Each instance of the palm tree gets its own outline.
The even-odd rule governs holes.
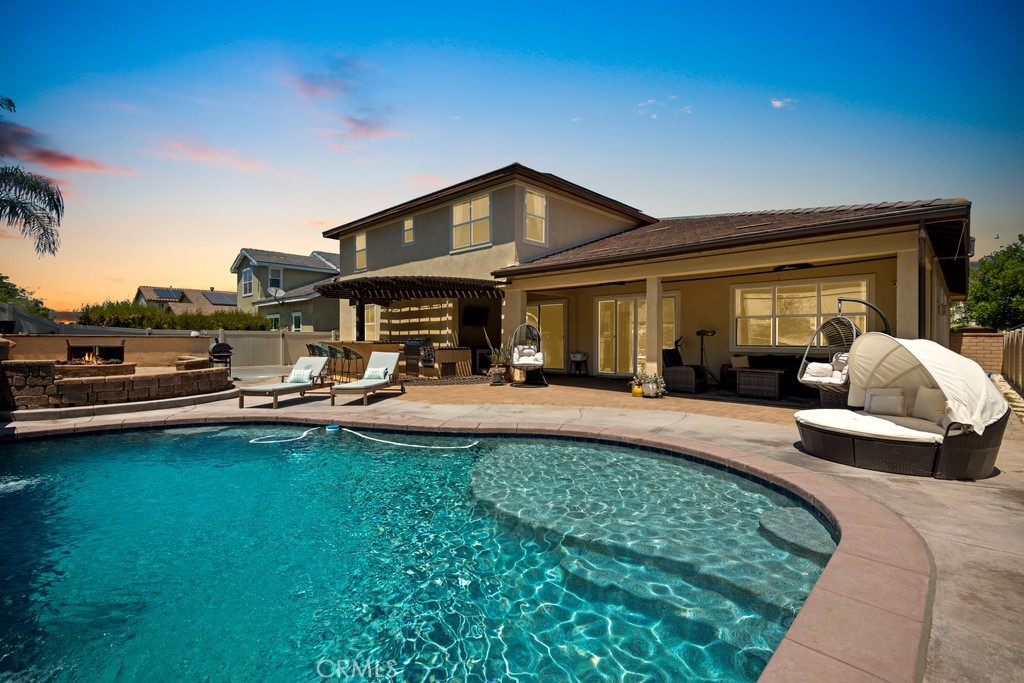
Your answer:
[[[60,243],[58,230],[64,211],[63,199],[58,186],[46,177],[26,171],[17,166],[0,166],[0,222],[12,227],[19,226],[23,236],[32,238],[35,243],[35,250],[41,256],[47,254],[56,255]],[[0,109],[15,112],[14,101],[0,96]]]

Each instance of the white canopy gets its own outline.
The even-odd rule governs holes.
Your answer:
[[[848,405],[863,407],[866,389],[872,388],[900,387],[907,391],[915,390],[923,386],[942,391],[947,401],[946,413],[953,421],[972,426],[977,433],[982,434],[985,427],[999,419],[1008,410],[1008,404],[982,368],[976,363],[930,340],[918,339],[897,339],[881,333],[871,332],[858,337],[852,345],[849,358],[850,388]]]

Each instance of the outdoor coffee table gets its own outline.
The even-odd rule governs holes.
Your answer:
[[[782,397],[782,378],[785,373],[785,370],[771,369],[735,368],[736,378],[736,392],[738,396],[779,399]]]

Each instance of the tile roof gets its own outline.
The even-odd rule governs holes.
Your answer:
[[[316,287],[333,281],[333,276],[328,278],[288,290],[279,298],[281,303],[312,299],[321,296]],[[254,306],[271,305],[278,303],[274,298],[269,297],[252,302]]]
[[[468,194],[512,180],[520,180],[556,190],[579,200],[631,218],[640,222],[652,222],[656,219],[641,212],[640,210],[551,174],[537,171],[518,163],[513,163],[507,166],[456,184],[327,230],[322,233],[325,238],[339,239],[346,234],[372,225],[400,218],[419,211],[464,197]]]
[[[237,291],[154,286],[139,286],[136,297],[141,296],[149,303],[162,304],[174,313],[187,312],[211,312],[235,309],[237,302]],[[215,299],[231,299],[232,304],[214,304],[205,294],[218,295]],[[179,293],[176,298],[169,295],[175,292]]]
[[[328,252],[315,251],[308,256],[304,255],[249,248],[243,248],[232,264],[231,272],[238,273],[245,258],[255,261],[257,265],[270,265],[283,267],[332,273],[338,272],[340,265],[340,254],[332,254]]]
[[[969,215],[970,202],[964,199],[935,199],[927,200],[734,213],[664,219],[521,264],[498,269],[492,274],[497,277],[630,261],[716,248],[797,238],[804,235],[842,231],[856,227],[871,227],[873,223],[892,225],[945,213]]]

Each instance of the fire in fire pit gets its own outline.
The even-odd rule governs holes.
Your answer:
[[[67,363],[81,365],[122,364],[125,356],[124,350],[125,340],[122,340],[120,346],[86,345],[71,345],[67,339]]]

